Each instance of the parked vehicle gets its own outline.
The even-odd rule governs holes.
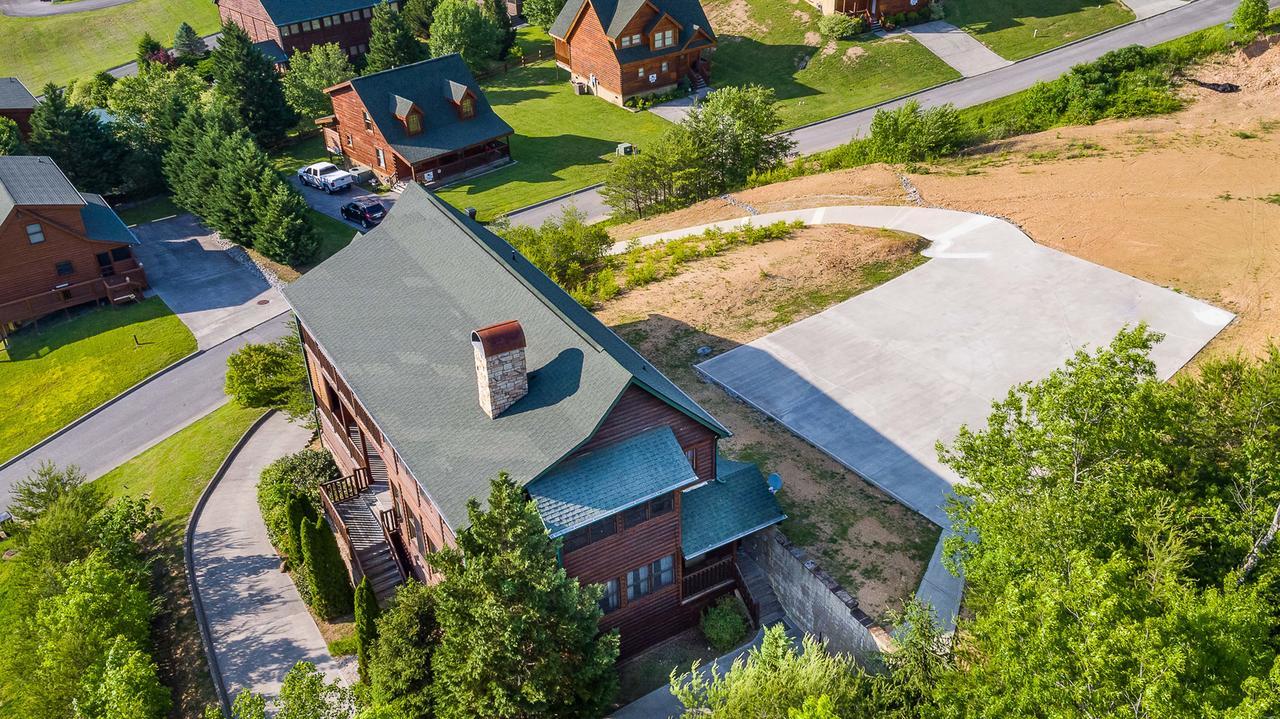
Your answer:
[[[306,166],[298,170],[298,176],[303,183],[331,194],[342,191],[355,184],[356,178],[354,174],[338,168],[333,163],[321,162]]]
[[[341,205],[340,212],[342,217],[357,223],[366,229],[379,224],[385,215],[385,208],[377,199],[363,198]]]

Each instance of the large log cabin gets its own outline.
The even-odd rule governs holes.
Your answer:
[[[0,156],[0,336],[18,324],[78,305],[102,302],[120,303],[139,299],[147,285],[146,274],[131,250],[139,242],[101,196],[78,192],[51,158],[42,156]]]
[[[0,117],[5,117],[14,121],[17,125],[21,136],[25,139],[30,131],[30,119],[36,105],[36,99],[18,79],[13,77],[0,77]]]
[[[233,22],[243,28],[261,51],[280,66],[296,51],[309,49],[317,44],[336,43],[351,57],[363,56],[369,48],[371,11],[381,0],[215,0],[222,22]],[[399,7],[399,0],[389,2],[394,9]]]
[[[901,13],[920,12],[928,12],[930,0],[807,0],[824,14],[842,13],[865,18],[870,22],[879,22],[885,17]]]
[[[382,181],[392,185],[415,180],[431,188],[510,163],[509,138],[514,129],[495,113],[460,54],[451,54],[359,77],[327,89],[335,113],[316,120],[322,126],[327,149],[344,157],[354,166],[368,168]]]
[[[507,243],[416,185],[408,186],[385,222],[285,289],[297,317],[323,441],[346,476],[323,486],[322,501],[349,560],[355,580],[368,575],[376,593],[385,598],[403,577],[435,581],[425,556],[447,545],[467,526],[467,501],[487,496],[489,479],[504,471],[526,488],[551,536],[560,540],[562,564],[573,577],[604,587],[602,630],[619,629],[624,655],[695,625],[703,606],[735,589],[754,607],[737,567],[738,541],[785,518],[758,469],[717,456],[717,444],[730,432]]]
[[[710,63],[704,56],[716,46],[716,37],[699,0],[568,0],[549,30],[553,40],[557,64],[570,72],[571,81],[612,102],[620,104],[633,97],[670,91],[683,79],[697,88],[709,82]]]

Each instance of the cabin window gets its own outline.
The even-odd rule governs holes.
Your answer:
[[[661,65],[661,70],[663,73],[667,73],[669,69],[669,63],[664,61]]]
[[[631,36],[631,45],[640,45],[642,41],[640,34],[635,34]]]
[[[367,111],[368,110],[362,110],[362,117],[365,130],[371,130],[372,126],[371,119]]]
[[[43,230],[41,225],[37,223],[26,225],[26,231],[30,244],[38,244],[45,241]]]
[[[616,516],[610,516],[568,533],[565,537],[563,548],[565,552],[574,551],[616,534],[617,528]]]
[[[628,48],[632,45],[630,36],[625,36],[620,39],[620,46],[623,48]]]
[[[299,24],[296,23],[289,26],[291,34],[296,34],[300,32],[301,28]]]
[[[646,74],[645,71],[644,67],[640,67],[639,69],[638,67],[638,76],[640,79],[644,79]]]
[[[673,583],[674,579],[674,557],[670,555],[638,568],[628,573],[627,580],[627,595],[629,602],[655,592]]]
[[[349,148],[353,146],[353,139],[351,134],[347,132],[346,137],[346,144]]]
[[[290,34],[290,26],[286,25],[280,27],[280,32],[283,37],[288,37]]]
[[[364,8],[362,13],[364,18],[366,18],[366,19],[371,17],[371,8]]]
[[[333,24],[333,20],[332,16],[325,16],[322,21],[324,27],[329,27]]]
[[[471,119],[475,114],[475,106],[474,99],[469,96],[465,96],[459,103],[459,115],[461,119]]]
[[[674,44],[674,30],[667,30],[665,31],[655,33],[653,37],[653,45],[655,49],[659,49],[668,47]]]
[[[624,528],[628,529],[672,511],[674,504],[672,494],[665,494],[651,500],[628,509],[623,512],[623,518]]]
[[[129,259],[131,256],[131,250],[127,247],[119,247],[111,250],[111,256],[113,261],[123,261]]]
[[[62,261],[57,263],[55,267],[57,276],[68,276],[74,274],[74,269],[72,261]]]
[[[697,467],[698,453],[696,448],[685,449],[685,455],[692,468],[696,471]]]
[[[384,152],[382,148],[376,148],[376,154],[378,166],[384,168],[386,167],[385,161],[385,157]]]
[[[608,613],[616,610],[620,608],[620,584],[618,579],[611,579],[603,584],[604,589],[604,593],[599,602],[599,606],[603,612]]]
[[[419,114],[415,113],[411,113],[405,117],[407,133],[410,135],[415,135],[421,132],[421,118]]]

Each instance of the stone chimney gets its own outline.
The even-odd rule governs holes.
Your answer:
[[[495,418],[528,393],[528,380],[525,356],[526,341],[519,321],[511,320],[475,330],[471,335],[475,360],[480,406],[490,418]]]

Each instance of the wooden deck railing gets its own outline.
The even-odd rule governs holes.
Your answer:
[[[322,483],[320,487],[322,495],[327,497],[335,504],[354,498],[364,489],[370,486],[371,482],[369,472],[363,468],[357,468],[353,474],[348,476]]]
[[[351,560],[352,576],[353,584],[358,585],[365,575],[364,570],[347,528],[336,508],[335,503],[325,488],[335,482],[340,482],[344,480],[333,480],[335,481],[322,484],[320,494],[322,505],[328,519],[337,532]]]
[[[751,595],[746,582],[737,563],[733,561],[732,568],[733,576],[740,590],[745,603],[754,625],[758,627],[760,623],[760,603]]]
[[[683,601],[688,601],[707,592],[724,586],[735,581],[735,570],[733,556],[728,556],[693,572],[685,575],[683,579]]]
[[[110,277],[100,277],[67,285],[0,304],[0,324],[17,323],[35,320],[48,314],[64,309],[101,300],[116,301],[126,294],[131,294],[140,300],[142,291],[146,286],[145,271],[134,260],[116,263],[117,271]]]

